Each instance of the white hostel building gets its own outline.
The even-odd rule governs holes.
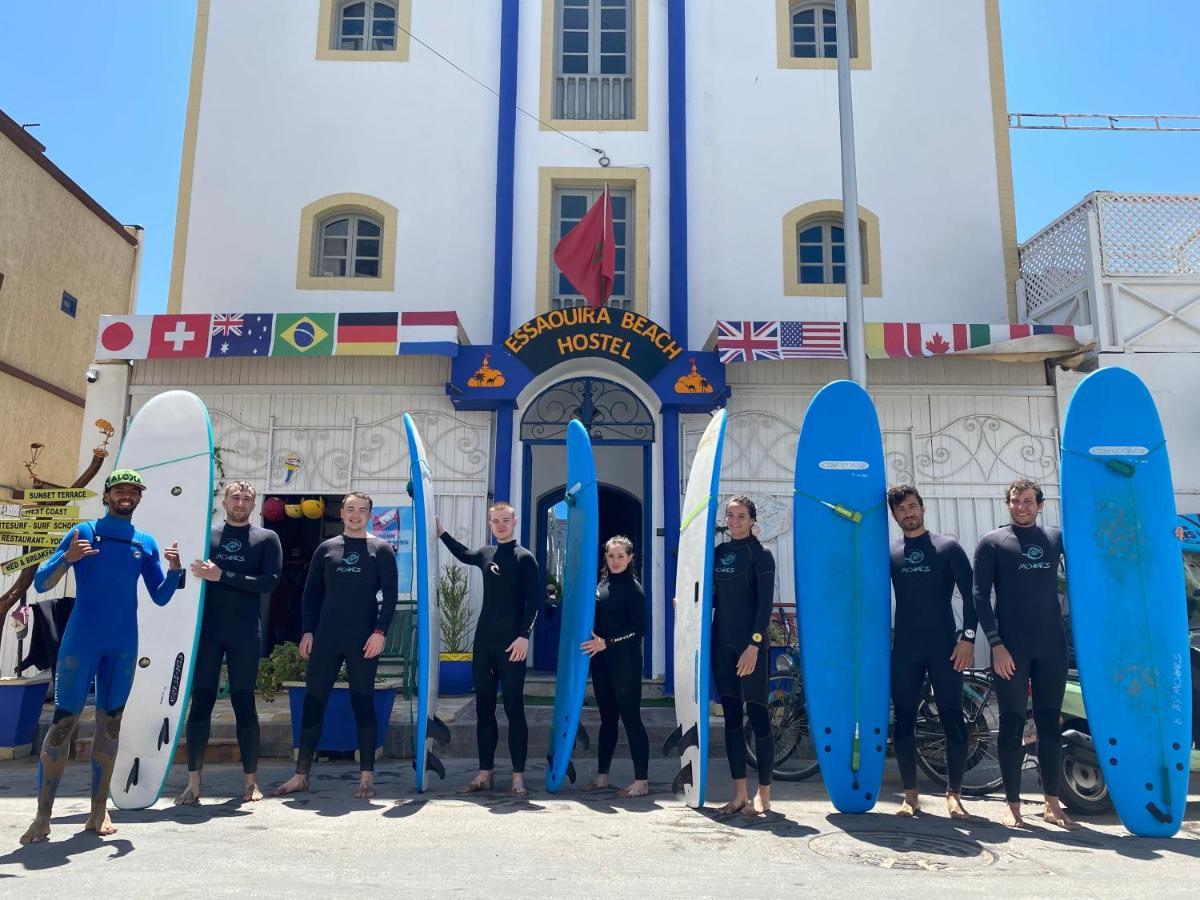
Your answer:
[[[726,407],[731,421],[720,490],[756,496],[766,540],[780,561],[779,602],[792,603],[792,532],[813,526],[790,522],[793,458],[806,403],[823,384],[844,376],[845,244],[842,228],[833,3],[783,0],[199,0],[168,314],[102,320],[88,414],[120,421],[158,391],[184,386],[210,406],[225,477],[253,480],[261,497],[337,497],[355,487],[385,505],[406,506],[409,470],[399,417],[413,412],[429,447],[442,523],[468,545],[485,542],[488,501],[507,498],[519,509],[521,538],[554,576],[555,505],[564,497],[565,423],[579,417],[592,433],[601,484],[601,534],[632,537],[650,605],[645,674],[670,677],[675,542],[690,456],[712,409]],[[883,426],[889,482],[915,482],[926,496],[931,526],[967,544],[1006,519],[1002,488],[1015,477],[1031,476],[1046,485],[1046,522],[1058,522],[1059,369],[1049,359],[1091,360],[1098,299],[1089,317],[1043,317],[1020,288],[997,0],[929,0],[920,11],[886,0],[850,0],[870,385]],[[608,307],[592,311],[553,265],[553,247],[607,186],[612,193],[617,263]],[[557,619],[539,615],[533,666],[554,667]],[[321,528],[296,519],[290,545],[297,579]],[[1080,291],[1108,280],[1091,270]],[[1125,339],[1105,332],[1106,352]]]

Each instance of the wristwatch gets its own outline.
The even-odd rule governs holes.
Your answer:
[[[974,629],[964,629],[961,634],[961,640],[975,641],[976,633]]]
[[[756,632],[752,634],[751,639],[752,643],[759,645],[762,643],[763,637],[761,633]]]

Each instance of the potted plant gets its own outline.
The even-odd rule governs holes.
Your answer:
[[[260,661],[256,686],[259,693],[267,702],[273,702],[275,695],[285,689],[288,693],[294,747],[298,749],[305,694],[306,661],[300,658],[298,645],[286,641],[275,646],[268,657]],[[358,749],[356,723],[350,701],[350,693],[343,665],[333,689],[325,712],[322,733],[317,749],[321,751],[351,752]],[[399,681],[387,680],[377,676],[374,693],[375,714],[379,724],[376,747],[380,749],[384,746]]]
[[[469,602],[469,583],[466,571],[456,563],[450,563],[444,567],[438,588],[441,606],[441,627],[442,649],[439,659],[439,693],[446,696],[465,695],[471,691],[472,681],[471,673],[472,655],[468,648],[473,634],[474,615]]]

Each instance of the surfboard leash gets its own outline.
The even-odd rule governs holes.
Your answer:
[[[585,483],[577,483],[567,490],[564,495],[564,499],[569,507],[573,507],[577,500],[578,495],[591,486],[596,485],[597,481],[594,477],[593,479]]]
[[[214,451],[201,451],[199,452],[159,462],[145,464],[137,467],[139,471],[165,466],[195,458],[206,456],[215,457]]]

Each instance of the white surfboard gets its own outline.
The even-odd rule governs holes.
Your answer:
[[[185,573],[183,584],[163,608],[155,605],[140,579],[138,593],[138,660],[131,693],[125,708],[111,787],[112,802],[120,809],[142,809],[156,803],[174,756],[190,695],[194,657],[199,637],[205,581]],[[190,392],[175,390],[156,395],[136,414],[127,431],[114,466],[138,470],[147,488],[133,517],[134,527],[154,537],[162,552],[176,540],[184,570],[193,560],[208,557],[213,493],[212,431],[208,412],[202,401]]]
[[[677,728],[663,748],[666,754],[675,746],[680,754],[680,770],[675,780],[675,790],[682,790],[686,804],[694,809],[704,806],[707,775],[709,715],[710,643],[715,519],[726,416],[725,410],[719,410],[713,417],[700,440],[692,464],[681,514],[675,594],[674,651],[674,685]]]

